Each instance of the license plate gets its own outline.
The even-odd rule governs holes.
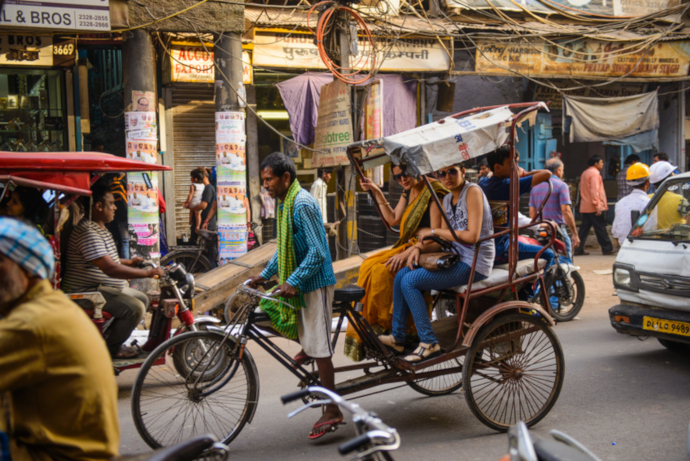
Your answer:
[[[645,316],[643,319],[643,329],[675,335],[686,336],[690,336],[690,324],[685,322],[666,320]]]

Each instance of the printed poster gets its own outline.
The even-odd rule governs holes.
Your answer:
[[[372,84],[366,101],[365,108],[364,126],[365,140],[372,140],[382,138],[384,134],[383,99],[384,81],[379,79]],[[384,166],[381,165],[367,171],[367,177],[380,187],[382,187],[384,182]]]
[[[349,164],[346,154],[347,146],[354,141],[351,117],[350,118],[351,109],[350,86],[339,80],[335,80],[331,83],[324,85],[321,89],[317,120],[317,125],[315,129],[315,139],[312,166],[316,168],[331,167]]]
[[[230,260],[247,253],[247,229],[249,206],[246,189],[246,143],[245,116],[244,112],[216,112],[215,124],[216,134],[217,186],[217,218],[219,237],[219,265],[225,264]]]

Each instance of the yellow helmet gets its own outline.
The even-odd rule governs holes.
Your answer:
[[[636,185],[643,184],[650,177],[651,173],[649,167],[642,163],[638,162],[629,166],[627,171],[626,178],[627,182],[631,185]]]

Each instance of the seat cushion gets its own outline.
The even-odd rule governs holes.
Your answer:
[[[508,264],[503,264],[494,266],[491,275],[487,278],[477,283],[473,283],[472,287],[474,290],[478,290],[506,283],[508,282]],[[533,272],[534,264],[534,260],[532,259],[518,261],[515,273],[517,277],[523,277]],[[461,286],[452,288],[452,290],[461,293],[465,293],[467,290],[467,285],[463,285]],[[543,269],[547,262],[541,259],[538,261],[539,269]]]
[[[364,297],[366,293],[364,288],[351,284],[334,290],[334,302],[343,302],[347,303],[358,302]]]

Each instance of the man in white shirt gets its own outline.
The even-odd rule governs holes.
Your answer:
[[[318,169],[318,178],[312,185],[310,189],[310,194],[317,200],[322,216],[323,223],[327,224],[327,196],[328,186],[327,184],[330,180],[332,176],[332,168]]]
[[[615,217],[612,228],[612,233],[622,247],[626,237],[629,235],[632,228],[631,211],[643,211],[651,198],[646,194],[650,186],[650,169],[644,164],[638,162],[628,167],[626,175],[626,181],[628,185],[632,187],[632,192],[617,202],[615,209]]]

